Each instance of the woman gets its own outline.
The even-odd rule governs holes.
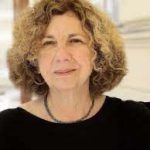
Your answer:
[[[104,92],[113,89],[122,79],[126,73],[126,63],[122,40],[115,26],[105,14],[93,6],[86,0],[42,0],[33,7],[23,13],[21,17],[16,23],[14,30],[14,42],[11,49],[8,52],[8,63],[10,71],[10,78],[17,87],[29,89],[33,95],[35,93],[38,99],[26,103],[16,108],[4,110],[0,115],[0,150],[13,149],[24,149],[28,150],[33,149],[45,149],[48,147],[56,149],[60,148],[65,149],[79,149],[84,148],[107,150],[137,150],[139,149],[150,150],[150,133],[147,128],[150,127],[150,112],[144,104],[132,101],[123,101],[117,98],[105,96]]]

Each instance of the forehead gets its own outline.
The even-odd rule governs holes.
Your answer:
[[[77,32],[84,33],[83,29],[82,28],[81,22],[77,16],[73,12],[69,11],[70,12],[67,12],[61,15],[57,15],[53,16],[46,30],[46,34],[50,34],[48,33],[55,34],[66,33],[66,35],[69,31],[69,33],[72,32]]]

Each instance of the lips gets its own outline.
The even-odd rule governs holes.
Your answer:
[[[77,69],[64,69],[62,70],[58,70],[54,71],[54,73],[59,75],[63,75],[71,73]]]

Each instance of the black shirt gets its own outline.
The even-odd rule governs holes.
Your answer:
[[[141,102],[137,102],[129,100],[127,101],[123,101],[120,99],[106,96],[106,99],[101,109],[92,117],[88,119],[81,122],[69,124],[60,124],[47,121],[38,117],[19,107],[15,108],[7,109],[0,113],[0,150],[43,150],[52,149],[56,150],[61,148],[65,150],[80,149],[103,150],[150,150],[150,110]]]

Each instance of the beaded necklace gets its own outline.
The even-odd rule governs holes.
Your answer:
[[[56,118],[52,113],[48,106],[47,96],[45,96],[44,101],[44,105],[47,112],[50,117],[54,122],[63,124],[74,123],[80,122],[84,120],[89,116],[94,105],[95,100],[93,98],[92,101],[91,106],[89,108],[88,112],[83,116],[79,119],[77,120],[68,122],[62,121]]]

